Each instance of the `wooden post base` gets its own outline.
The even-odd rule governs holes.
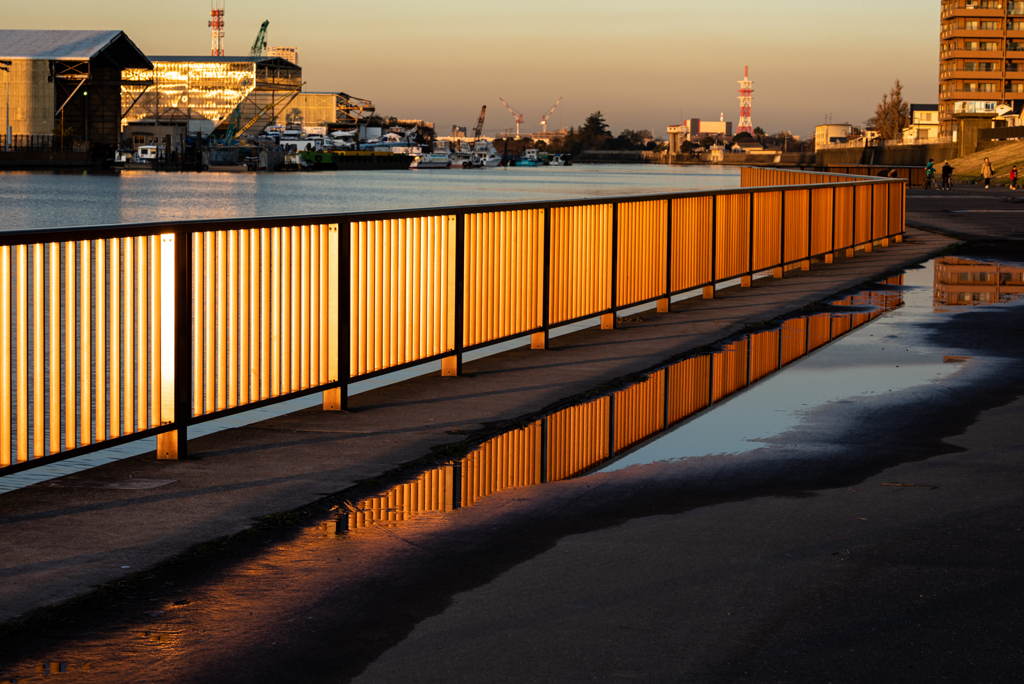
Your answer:
[[[800,267],[802,271],[807,271],[811,270],[811,264],[810,260],[805,260],[800,263]]]
[[[741,287],[748,288],[752,286],[752,276],[741,276]]]
[[[157,435],[157,456],[159,460],[177,460],[181,455],[179,449],[179,432],[185,431],[172,430]],[[186,439],[183,434],[182,443]]]
[[[708,285],[703,288],[703,299],[715,299],[715,285]]]
[[[825,255],[825,263],[830,264],[834,263],[834,255],[833,253],[829,253]]]
[[[782,279],[784,276],[784,268],[780,266],[773,269],[773,278],[778,279]]]
[[[665,298],[657,300],[657,312],[662,313],[666,313],[670,311],[670,298]]]
[[[893,237],[894,242],[898,243],[902,243],[903,241],[903,234],[898,234],[894,236]]]
[[[609,313],[601,315],[601,330],[610,330],[615,329],[615,325],[616,317],[614,313]]]
[[[855,255],[855,250],[852,246],[851,248],[847,248],[846,253],[846,257],[849,258],[853,258]]]
[[[543,350],[548,348],[548,333],[546,331],[531,334],[531,349],[538,350]]]
[[[461,356],[457,354],[442,358],[442,376],[449,377],[456,377],[462,374],[462,367]]]
[[[347,409],[347,388],[343,387],[327,389],[323,393],[323,410],[328,411],[342,411]]]

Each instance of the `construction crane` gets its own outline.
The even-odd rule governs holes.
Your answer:
[[[265,20],[262,24],[249,54],[250,61],[255,61],[263,56],[266,46],[266,37],[269,20]]]
[[[546,124],[548,119],[558,106],[563,98],[559,96],[559,98],[551,109],[542,117],[541,122],[543,132],[546,133]]]
[[[514,117],[516,125],[516,134],[515,138],[516,140],[520,139],[520,124],[524,122],[524,117],[501,98],[499,96],[499,99],[512,115]]]
[[[478,120],[477,124],[474,130],[474,139],[481,139],[486,109],[486,105],[484,105],[481,110]]]

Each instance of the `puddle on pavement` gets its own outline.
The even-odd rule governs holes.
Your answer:
[[[320,637],[312,635],[350,630],[351,621],[367,619],[375,604],[363,594],[393,594],[425,567],[426,577],[448,575],[455,560],[488,543],[502,519],[528,528],[597,516],[609,497],[647,497],[646,481],[694,476],[679,467],[708,460],[741,462],[782,443],[771,458],[793,458],[793,443],[785,441],[825,408],[829,422],[824,441],[812,444],[820,452],[843,433],[844,408],[864,399],[881,401],[909,390],[934,388],[984,360],[929,335],[929,326],[984,305],[1014,302],[1024,293],[1024,266],[947,256],[879,283],[877,287],[836,301],[828,311],[794,318],[738,338],[720,348],[660,368],[638,382],[557,411],[490,440],[465,454],[378,495],[339,505],[326,524],[307,528],[289,541],[272,541],[256,555],[186,589],[165,582],[131,596],[129,617],[96,632],[76,635],[57,646],[0,674],[0,681],[41,681],[58,672],[93,681],[115,681],[114,674],[146,671],[149,681],[175,681],[187,671],[215,680],[220,663],[239,663],[259,651],[259,657],[286,659]],[[690,485],[691,494],[705,486],[700,479]]]
[[[867,396],[889,394],[934,383],[958,371],[971,357],[946,354],[920,342],[910,328],[933,318],[937,310],[954,311],[953,307],[1011,302],[1024,295],[1024,266],[944,256],[879,283],[880,287],[831,302],[837,311],[789,319],[782,326],[744,336],[716,352],[696,356],[658,370],[644,380],[605,396],[558,411],[486,442],[462,458],[376,496],[342,507],[337,523],[327,523],[327,534],[397,523],[427,512],[448,511],[475,505],[489,495],[512,488],[542,484],[598,472],[611,472],[640,464],[749,452],[798,427],[816,408]],[[877,321],[886,311],[894,314]]]

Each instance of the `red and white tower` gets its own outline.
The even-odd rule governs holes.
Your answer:
[[[211,20],[207,23],[211,29],[212,37],[211,56],[224,56],[224,47],[223,43],[224,35],[224,0],[212,0],[211,5]]]
[[[744,79],[738,82],[741,87],[739,91],[740,109],[740,118],[738,123],[737,134],[745,132],[753,136],[753,128],[751,118],[753,83],[749,78],[748,66],[744,67]]]

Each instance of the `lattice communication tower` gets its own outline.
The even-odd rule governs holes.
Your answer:
[[[753,83],[749,78],[748,66],[744,67],[744,79],[738,82],[741,87],[739,91],[740,109],[740,118],[738,123],[737,134],[745,132],[751,135],[754,133],[751,118]]]
[[[211,7],[211,20],[207,23],[211,29],[212,37],[211,56],[224,56],[224,0],[212,0]]]

